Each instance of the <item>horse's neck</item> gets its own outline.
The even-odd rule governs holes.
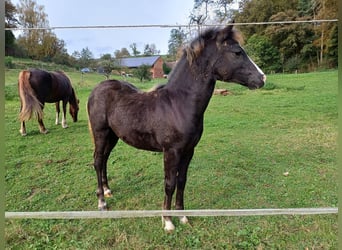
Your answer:
[[[195,65],[190,66],[186,58],[183,56],[177,64],[170,76],[169,84],[168,82],[167,86],[171,92],[181,93],[182,98],[186,100],[185,105],[191,105],[190,102],[196,102],[195,108],[198,109],[196,112],[203,113],[207,106],[212,95],[215,85],[215,80],[211,76],[210,72],[201,72],[197,69]]]
[[[74,89],[72,87],[71,95],[70,93],[69,100],[69,104],[75,106],[77,105],[77,100]]]

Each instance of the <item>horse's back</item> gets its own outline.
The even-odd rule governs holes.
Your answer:
[[[141,91],[133,85],[129,83],[116,80],[107,80],[98,84],[92,91],[89,97],[88,104],[88,105],[92,106],[103,105],[107,104],[112,101],[116,101],[120,99],[125,99],[127,95],[128,96],[134,94],[141,93]]]
[[[72,88],[71,83],[68,77],[64,73],[59,71],[53,72],[48,72],[43,70],[37,69],[30,69],[30,85],[34,90],[38,98],[42,103],[46,102],[51,103],[59,101],[64,99],[68,99],[69,96],[72,95]]]
[[[141,92],[140,91],[138,88],[131,84],[127,82],[115,80],[105,80],[97,85],[93,90],[93,91],[91,92],[96,94],[97,92],[110,91],[119,92],[125,94]]]

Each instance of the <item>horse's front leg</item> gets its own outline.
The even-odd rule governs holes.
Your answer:
[[[58,125],[59,123],[59,118],[60,110],[60,106],[59,102],[57,102],[55,103],[56,109],[56,115],[55,124]]]
[[[179,160],[179,154],[176,150],[172,149],[169,150],[165,151],[164,152],[164,185],[165,193],[163,209],[166,210],[171,210],[171,207],[172,197],[176,187],[177,167]],[[163,216],[164,230],[169,232],[174,230],[176,228],[175,227],[172,222],[171,217],[172,216]]]
[[[194,149],[192,149],[182,155],[179,165],[177,179],[177,186],[176,201],[175,205],[177,210],[184,210],[184,191],[187,179],[187,172],[189,165],[194,153]],[[182,216],[184,217],[180,217],[180,222],[183,224],[187,224],[188,220],[186,216]]]
[[[67,128],[68,126],[66,122],[66,111],[67,101],[63,100],[62,103],[63,107],[62,122],[62,126],[63,128]]]

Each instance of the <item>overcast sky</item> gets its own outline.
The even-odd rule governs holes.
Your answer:
[[[101,0],[94,1],[64,0],[36,0],[38,5],[43,5],[49,21],[50,27],[71,26],[114,25],[171,25],[188,24],[188,18],[193,7],[194,1],[190,0]],[[139,51],[143,52],[145,44],[155,44],[157,49],[161,51],[161,54],[166,54],[168,50],[168,43],[171,28],[120,28],[118,29],[57,29],[53,31],[59,39],[64,40],[69,54],[72,54],[75,50],[80,51],[87,46],[96,58],[107,53],[113,54],[115,50],[125,47],[131,52],[129,45],[136,42]],[[10,0],[15,5],[19,4],[19,0]]]

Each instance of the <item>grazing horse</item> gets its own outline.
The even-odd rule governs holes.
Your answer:
[[[55,103],[56,107],[56,124],[59,124],[59,117],[60,109],[59,102],[62,101],[63,110],[62,123],[62,128],[67,128],[66,117],[66,106],[69,101],[69,110],[74,122],[76,122],[79,108],[79,101],[76,96],[74,90],[68,77],[64,73],[59,71],[53,72],[48,72],[37,69],[32,69],[30,70],[25,70],[20,72],[18,82],[19,95],[21,103],[19,118],[21,125],[20,132],[22,136],[26,136],[26,130],[25,121],[29,120],[32,116],[32,114],[35,114],[38,120],[40,133],[46,134],[48,131],[45,127],[43,121],[43,110],[45,102],[50,103]]]
[[[184,50],[181,58],[173,70],[167,83],[149,92],[143,92],[127,82],[112,80],[103,81],[94,88],[89,97],[87,107],[89,122],[89,128],[95,145],[94,156],[94,167],[96,171],[98,184],[97,191],[99,210],[107,210],[105,197],[110,197],[111,193],[107,179],[107,161],[110,154],[119,139],[136,148],[145,150],[163,152],[164,170],[164,185],[165,193],[163,209],[170,210],[173,193],[177,190],[176,194],[175,209],[184,210],[184,201],[183,197],[187,176],[188,167],[194,153],[194,149],[201,137],[203,129],[203,118],[217,80],[235,82],[252,89],[260,88],[264,85],[266,78],[264,74],[248,56],[240,45],[237,31],[233,30],[231,24],[224,28],[209,29],[194,40]],[[169,231],[175,230],[170,216],[163,216],[164,230]],[[183,224],[188,222],[187,217],[179,218]]]

